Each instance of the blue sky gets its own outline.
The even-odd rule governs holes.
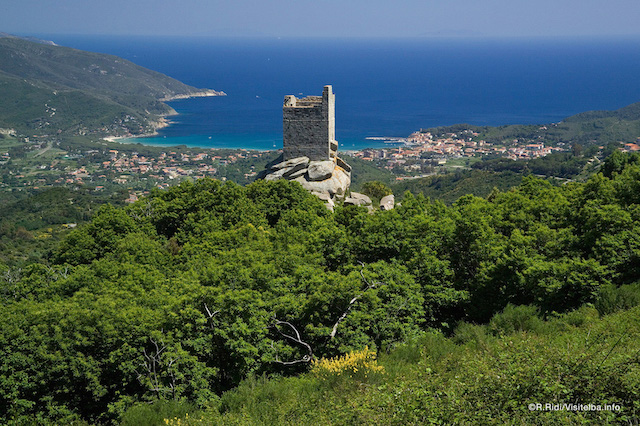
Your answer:
[[[0,32],[19,34],[89,34],[213,36],[338,37],[405,37],[438,36],[493,37],[570,36],[640,36],[640,0],[397,0],[393,1],[371,0],[88,0],[0,0]]]

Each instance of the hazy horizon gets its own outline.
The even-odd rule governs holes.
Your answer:
[[[113,0],[109,3],[83,0],[61,0],[45,4],[38,0],[24,0],[3,5],[3,13],[0,17],[0,31],[15,34],[157,36],[250,37],[373,38],[459,37],[468,38],[555,37],[617,37],[640,36],[640,29],[636,19],[640,14],[640,3],[635,0],[610,0],[604,8],[602,2],[591,0],[541,0],[534,2],[517,4],[510,0],[489,0],[482,2],[471,0],[454,0],[446,3],[431,1],[405,0],[393,3],[379,0],[353,0],[346,2],[335,0],[279,0],[268,2],[241,0],[232,3],[217,1],[186,0],[179,2],[164,0]]]

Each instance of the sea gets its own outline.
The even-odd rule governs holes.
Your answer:
[[[342,151],[384,147],[390,144],[376,138],[400,138],[424,128],[464,123],[477,125],[542,124],[557,122],[576,113],[592,110],[613,110],[640,101],[640,38],[447,39],[443,38],[389,39],[319,39],[91,36],[40,35],[61,45],[119,56],[197,87],[224,91],[228,96],[190,99],[169,102],[179,115],[171,117],[172,124],[153,137],[135,138],[136,143],[267,150],[282,148],[282,103],[285,95],[320,95],[324,85],[332,84],[336,99],[336,136]]]

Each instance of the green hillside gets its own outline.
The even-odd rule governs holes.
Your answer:
[[[377,198],[391,190],[403,200],[391,211],[336,205],[333,212],[296,182],[252,180],[276,155],[227,150],[209,152],[206,161],[194,158],[204,150],[95,142],[83,136],[147,132],[169,109],[159,99],[196,93],[191,87],[118,58],[0,35],[0,370],[0,425],[231,425],[638,424],[640,406],[640,154],[620,153],[618,141],[634,141],[640,133],[640,103],[612,112],[586,112],[549,126],[474,127],[481,139],[496,141],[535,138],[576,145],[573,150],[523,162],[492,158],[465,165],[446,175],[402,180],[362,159],[348,159],[354,170],[352,186]],[[151,173],[110,166],[114,161],[130,162],[134,156],[147,164],[191,168],[183,181],[151,180]],[[27,141],[20,135],[61,135]],[[217,174],[198,170],[202,164],[215,166]],[[461,125],[436,130],[456,132],[471,126]],[[124,205],[137,186],[138,200]]]
[[[171,113],[172,109],[160,101],[170,99],[176,96],[188,96],[204,91],[187,85],[157,72],[146,69],[116,56],[82,51],[70,48],[36,42],[10,36],[0,36],[0,128],[13,128],[22,133],[42,135],[47,134],[79,135],[90,134],[138,134],[152,131],[161,116]]]
[[[155,192],[126,207],[101,206],[87,223],[62,236],[61,243],[48,246],[49,254],[25,266],[0,263],[0,422],[4,424],[164,424],[179,415],[174,424],[376,424],[599,424],[624,423],[638,416],[639,348],[638,308],[622,313],[640,303],[640,156],[615,152],[587,182],[557,186],[529,175],[514,189],[482,198],[466,195],[449,205],[407,195],[397,209],[369,213],[365,208],[337,206],[333,213],[297,183],[256,181],[244,187],[204,178]],[[36,206],[57,196],[82,205],[76,209],[64,202],[53,203],[54,211],[75,220],[97,200],[50,193],[5,209],[7,242],[30,235],[25,227],[50,220]],[[528,403],[617,405],[622,410],[583,412],[529,412]]]
[[[389,185],[394,194],[401,195],[406,191],[416,194],[421,194],[432,199],[437,199],[449,205],[462,196],[469,194],[485,197],[492,193],[494,189],[506,191],[519,185],[524,175],[520,173],[516,173],[509,171],[494,172],[490,171],[463,170],[452,173],[417,179],[405,180]]]
[[[614,111],[590,111],[571,116],[557,123],[543,123],[532,125],[508,125],[493,127],[462,124],[425,129],[421,131],[435,134],[459,132],[465,130],[473,130],[479,134],[475,139],[501,145],[511,145],[514,140],[529,141],[539,140],[549,145],[555,145],[560,143],[570,146],[577,143],[584,146],[595,145],[607,145],[611,143],[626,142],[635,142],[640,136],[640,103],[635,103]]]
[[[296,377],[252,377],[233,390],[226,393],[212,407],[202,410],[194,406],[158,402],[152,406],[140,405],[130,410],[124,418],[123,425],[136,425],[147,419],[147,424],[188,425],[297,425],[301,424],[338,425],[534,425],[635,424],[640,407],[636,396],[639,373],[637,340],[640,336],[640,307],[601,317],[597,309],[587,307],[543,322],[532,307],[510,305],[484,326],[461,323],[451,338],[434,331],[380,355],[362,350],[318,363],[306,374]],[[636,285],[634,296],[637,304],[638,289]]]

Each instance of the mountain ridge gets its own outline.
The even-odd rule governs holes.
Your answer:
[[[15,128],[19,133],[40,134],[56,133],[67,135],[99,134],[113,136],[148,133],[157,129],[162,117],[176,112],[163,102],[171,100],[197,96],[224,96],[224,92],[193,87],[158,72],[144,68],[129,61],[112,55],[89,52],[8,35],[0,33],[0,128]],[[82,112],[79,116],[71,113],[78,109]],[[24,90],[15,90],[18,86]]]

